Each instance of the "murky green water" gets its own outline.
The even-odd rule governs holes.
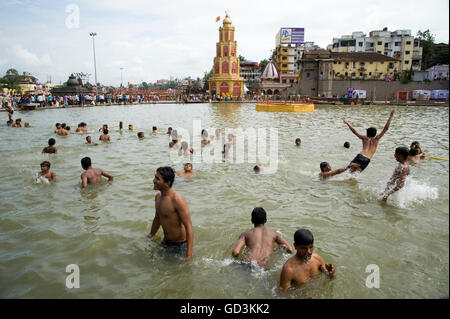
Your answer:
[[[436,298],[449,295],[449,162],[430,159],[411,167],[411,177],[404,189],[383,205],[378,198],[396,165],[393,153],[395,147],[419,140],[426,154],[449,158],[449,116],[447,107],[397,107],[391,127],[382,140],[372,162],[358,179],[348,180],[345,175],[323,182],[317,178],[320,162],[326,160],[335,168],[345,166],[361,149],[361,144],[341,120],[343,116],[362,133],[372,125],[382,130],[391,108],[383,106],[318,106],[314,113],[272,113],[256,112],[253,104],[193,104],[188,105],[148,105],[46,110],[18,114],[24,119],[34,121],[32,128],[8,128],[3,121],[0,127],[0,145],[3,168],[0,172],[0,297],[5,298],[276,298],[281,268],[290,255],[276,248],[266,269],[247,269],[232,260],[231,252],[241,232],[252,227],[249,216],[254,206],[263,206],[268,213],[268,226],[278,231],[292,244],[294,231],[301,227],[310,229],[315,237],[316,252],[337,267],[337,278],[331,281],[321,274],[301,288],[289,290],[288,296],[294,298],[314,296],[322,298]],[[203,128],[278,128],[278,173],[268,175],[255,175],[252,170],[254,163],[193,163],[197,176],[188,181],[176,180],[174,188],[186,198],[190,208],[195,235],[194,262],[190,264],[167,254],[158,246],[163,234],[161,228],[154,243],[146,239],[154,214],[154,195],[152,180],[157,166],[169,165],[182,171],[182,163],[174,164],[170,161],[167,134],[151,135],[151,126],[156,125],[162,133],[170,126],[192,130],[194,119],[200,119]],[[98,128],[104,123],[114,126],[120,121],[144,130],[146,138],[140,142],[130,131],[111,131],[112,143],[93,147],[84,146],[85,135],[71,134],[67,137],[54,137],[54,122],[67,122],[74,129],[81,120],[87,123],[95,141],[99,135]],[[90,155],[94,166],[108,171],[115,176],[114,182],[80,189],[80,158]],[[49,160],[57,176],[57,184],[36,184],[33,178],[43,160]],[[80,266],[80,289],[66,289],[66,267],[69,263]],[[365,282],[368,275],[365,271],[368,264],[377,264],[380,270],[380,288],[367,289]],[[57,139],[58,155],[42,155],[41,151],[51,136]],[[300,148],[293,146],[296,136],[303,140]],[[352,144],[349,150],[342,146],[345,140]]]

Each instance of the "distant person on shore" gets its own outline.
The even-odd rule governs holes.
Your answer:
[[[157,134],[158,133],[157,128],[158,127],[154,126],[152,128],[152,132],[153,134]]]
[[[301,139],[300,138],[296,138],[295,143],[295,144],[297,147],[301,146]]]
[[[102,176],[107,177],[109,181],[113,181],[113,176],[107,172],[102,170],[103,169],[96,168],[92,168],[91,159],[88,157],[84,157],[81,161],[82,168],[86,171],[81,174],[82,186],[82,188],[84,188],[88,185],[97,183],[102,181]]]
[[[334,170],[332,170],[330,164],[327,162],[321,162],[320,164],[320,168],[321,172],[319,175],[319,176],[321,179],[325,179],[341,173],[342,173],[347,170],[350,166],[344,167],[346,168],[341,168]]]
[[[155,176],[153,180],[155,190],[159,190],[155,197],[155,216],[152,223],[151,230],[147,237],[151,238],[155,235],[161,226],[163,228],[164,236],[161,245],[167,249],[175,253],[183,253],[185,250],[185,255],[188,260],[192,260],[193,256],[194,233],[193,229],[188,205],[184,197],[171,188],[175,177],[175,173],[171,167],[159,167],[156,172]]]
[[[99,138],[100,141],[105,141],[103,142],[107,141],[110,142],[111,140],[109,135],[107,134],[109,133],[108,129],[104,129],[103,132],[103,133]]]
[[[178,177],[179,176],[185,178],[197,175],[192,171],[193,168],[191,163],[186,163],[184,166],[184,172],[178,172],[176,173]]]
[[[425,155],[422,150],[419,143],[420,142],[414,141],[411,145],[410,147],[408,159],[411,163],[420,163],[422,158],[426,156]]]
[[[386,187],[382,201],[386,202],[389,196],[403,187],[404,187],[405,181],[410,172],[408,162],[409,150],[405,147],[397,147],[394,156],[398,163],[399,162],[386,186]]]
[[[42,153],[57,153],[57,148],[53,145],[55,145],[56,141],[54,138],[50,138],[48,141],[48,145],[50,146],[45,147],[42,151]]]
[[[56,174],[50,170],[51,165],[50,162],[46,161],[45,161],[40,164],[41,170],[41,171],[37,173],[36,181],[43,180],[48,183],[50,181],[55,182],[56,180]]]
[[[250,263],[254,261],[261,267],[266,266],[270,256],[273,251],[275,243],[283,247],[288,253],[292,253],[293,251],[290,245],[275,231],[265,226],[267,220],[266,211],[261,207],[255,207],[251,214],[251,221],[254,225],[254,228],[246,231],[241,234],[238,241],[233,250],[232,254],[236,259],[245,245],[248,247],[248,253],[244,256],[244,260]]]
[[[191,147],[189,147],[188,143],[185,141],[184,140],[181,144],[181,149],[183,153],[183,155],[187,155],[185,156],[192,154],[194,151],[195,150]]]
[[[350,148],[350,143],[346,141],[344,144],[344,147],[348,149]]]
[[[351,162],[350,172],[356,172],[354,171],[362,172],[368,165],[377,149],[378,143],[381,138],[387,131],[390,125],[394,112],[394,110],[392,110],[388,119],[381,133],[377,135],[377,130],[373,127],[368,128],[366,136],[359,134],[348,122],[345,118],[341,118],[344,122],[356,136],[362,140],[363,149]]]
[[[86,139],[86,143],[84,144],[92,145],[96,146],[100,144],[96,143],[92,143],[92,139],[91,136],[87,136]]]
[[[137,135],[138,139],[143,139],[144,137],[144,132],[138,132]]]
[[[297,251],[295,255],[287,260],[282,269],[280,277],[280,285],[279,287],[280,291],[284,291],[293,286],[299,286],[309,281],[310,278],[317,276],[320,271],[326,274],[331,278],[335,278],[335,266],[332,264],[325,264],[321,256],[313,252],[314,250],[314,240],[313,235],[308,229],[298,229],[294,235],[294,247]]]

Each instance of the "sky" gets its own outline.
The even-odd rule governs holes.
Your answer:
[[[95,52],[98,82],[104,85],[119,86],[122,78],[123,83],[155,82],[159,79],[201,77],[211,70],[215,54],[215,45],[219,38],[218,30],[227,10],[236,30],[235,35],[239,54],[250,60],[258,62],[272,55],[270,50],[275,48],[275,36],[281,27],[305,27],[305,41],[311,41],[325,49],[333,38],[359,31],[367,33],[387,27],[389,31],[409,28],[414,36],[419,31],[429,29],[437,42],[449,43],[449,0],[352,0],[323,0],[319,1],[289,0],[274,1],[258,0],[219,1],[213,0],[172,0],[168,1],[142,0],[101,0],[89,1],[81,0],[63,1],[0,0],[0,77],[13,67],[21,73],[25,71],[35,75],[43,84],[49,80],[57,84],[65,82],[71,73],[88,73],[90,82],[94,82],[94,59],[92,37],[88,34],[95,31]],[[222,20],[216,22],[218,15]]]

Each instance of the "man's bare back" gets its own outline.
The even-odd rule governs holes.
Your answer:
[[[106,172],[98,168],[90,168],[81,174],[82,183],[82,187],[86,187],[88,185],[97,183],[102,181],[102,176],[108,177],[107,178],[111,181],[113,178],[113,176]]]

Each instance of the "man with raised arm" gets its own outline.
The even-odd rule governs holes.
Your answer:
[[[175,177],[175,171],[170,167],[159,167],[156,172],[154,179],[153,178],[154,189],[161,191],[155,197],[155,216],[153,220],[151,230],[147,237],[151,238],[155,235],[161,226],[164,233],[164,237],[161,244],[167,249],[175,253],[181,253],[185,251],[186,258],[192,261],[193,253],[194,233],[191,220],[188,204],[182,195],[171,188]]]
[[[361,172],[367,167],[376,151],[379,141],[381,138],[387,131],[394,113],[394,110],[392,110],[388,119],[381,133],[376,136],[377,130],[373,127],[368,128],[366,136],[359,134],[348,122],[345,118],[341,118],[344,122],[356,136],[362,140],[363,150],[351,161],[350,166],[350,172],[358,171]]]
[[[251,216],[251,221],[254,225],[254,228],[246,231],[241,234],[237,243],[232,253],[233,257],[238,257],[243,247],[247,244],[248,252],[244,259],[248,262],[256,261],[259,266],[265,266],[274,248],[275,243],[284,247],[284,248],[288,253],[292,253],[293,251],[290,245],[274,230],[264,226],[267,220],[265,210],[261,207],[257,207],[253,209]]]

